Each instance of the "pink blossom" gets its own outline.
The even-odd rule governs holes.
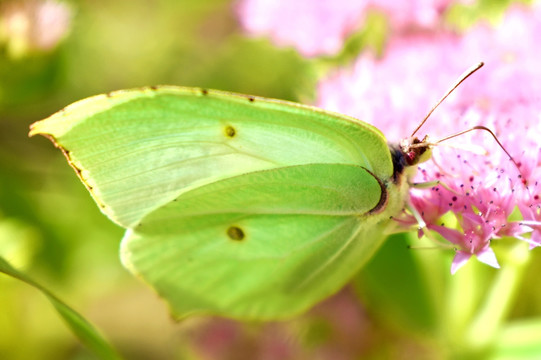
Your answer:
[[[293,46],[303,55],[307,57],[322,55],[333,55],[340,51],[346,38],[354,32],[361,28],[368,13],[373,12],[380,12],[388,15],[391,28],[399,30],[412,27],[427,27],[434,26],[441,21],[441,15],[453,1],[449,0],[427,0],[405,1],[379,0],[322,0],[318,1],[302,0],[242,0],[237,5],[236,10],[241,24],[247,33],[258,36],[268,36],[277,46]]]
[[[319,1],[303,0],[276,1],[254,0],[245,0],[238,4],[237,11],[241,23],[247,32],[256,35],[268,35],[275,44],[282,46],[295,46],[301,54],[308,57],[323,54],[333,54],[339,52],[343,44],[345,37],[362,24],[367,1],[363,0],[342,1],[326,0]]]
[[[318,104],[323,107],[348,114],[374,124],[384,132],[391,142],[408,136],[432,106],[464,69],[482,59],[487,65],[466,82],[439,107],[419,135],[420,139],[426,133],[437,139],[477,125],[483,125],[493,130],[517,163],[512,162],[488,132],[480,131],[471,132],[448,141],[455,149],[443,145],[435,147],[431,161],[421,164],[415,182],[441,181],[445,186],[411,190],[411,202],[421,214],[429,229],[436,231],[453,244],[457,251],[452,267],[453,273],[474,255],[480,260],[494,267],[499,266],[490,245],[492,240],[504,237],[513,237],[528,241],[533,247],[541,244],[540,178],[541,172],[541,149],[539,142],[541,135],[541,70],[538,65],[541,52],[537,39],[541,36],[541,10],[519,7],[514,7],[497,28],[482,24],[461,35],[440,31],[429,33],[410,33],[391,40],[382,59],[376,59],[369,54],[363,55],[351,69],[338,71],[320,83]],[[439,225],[438,219],[449,210],[456,215],[458,222],[456,230]],[[513,222],[508,218],[518,206],[525,221]],[[475,154],[465,149],[473,144],[478,149],[485,149],[489,154]],[[415,222],[410,215],[399,219],[404,225]],[[532,231],[531,239],[522,235]]]
[[[217,318],[207,318],[192,325],[185,337],[187,343],[194,357],[204,359],[314,359],[329,359],[338,360],[345,359],[362,358],[365,353],[370,350],[372,325],[360,306],[358,298],[350,288],[346,288],[316,306],[309,313],[289,321],[269,322],[258,324],[241,322]],[[307,328],[311,324],[324,325],[328,331],[326,336],[314,343],[310,332],[298,330]],[[313,345],[306,346],[311,340]]]
[[[70,27],[71,15],[71,10],[66,4],[52,0],[48,0],[37,5],[35,16],[36,26],[34,35],[35,37],[35,43],[42,49],[47,50],[55,47],[66,34]]]
[[[69,30],[71,19],[71,9],[64,3],[53,0],[31,0],[19,1],[5,1],[0,7],[0,34],[3,33],[8,43],[8,50],[15,56],[20,56],[25,54],[30,51],[46,51],[52,49],[59,43]]]
[[[474,255],[482,262],[499,269],[499,265],[493,251],[489,246],[493,231],[490,225],[486,223],[482,216],[474,214],[470,209],[462,213],[463,217],[461,223],[464,228],[460,231],[442,226],[434,225],[429,225],[429,228],[441,234],[446,239],[456,246],[456,253],[451,268],[452,275],[469,260]]]

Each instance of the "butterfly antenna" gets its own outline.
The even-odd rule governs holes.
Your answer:
[[[479,63],[473,66],[464,72],[455,83],[445,94],[432,108],[423,120],[413,132],[411,135],[412,138],[417,132],[424,124],[434,111],[453,91],[465,80],[471,75],[481,68],[484,64],[483,62],[479,62]]]
[[[499,140],[492,130],[484,126],[479,125],[471,128],[454,134],[443,138],[435,142],[434,145],[435,145],[447,140],[475,130],[482,130],[486,131],[491,134],[494,139],[501,148],[507,155],[509,158],[513,163],[519,172],[519,174],[521,174],[519,166],[512,156],[510,154]]]

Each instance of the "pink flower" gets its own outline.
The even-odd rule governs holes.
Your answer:
[[[7,40],[9,50],[13,56],[21,56],[30,51],[46,51],[55,47],[67,33],[69,29],[71,20],[71,9],[64,3],[58,2],[54,0],[33,0],[19,1],[5,1],[0,7],[0,34],[3,33]]]
[[[482,216],[475,214],[469,209],[462,213],[461,226],[462,224],[462,232],[442,226],[434,225],[430,225],[429,229],[434,230],[456,246],[456,253],[451,268],[452,275],[469,260],[474,255],[482,262],[499,269],[499,265],[493,251],[490,247],[490,241],[494,234],[494,229],[484,220]]]
[[[295,46],[301,54],[308,57],[323,54],[328,55],[338,53],[342,47],[344,39],[354,30],[359,28],[363,21],[367,0],[359,0],[342,1],[326,0],[317,1],[305,0],[278,0],[274,1],[256,0],[245,0],[238,3],[237,10],[240,22],[247,32],[254,35],[268,35],[277,46]]]
[[[373,124],[382,130],[392,142],[408,136],[432,106],[464,69],[482,59],[487,65],[466,82],[440,106],[418,136],[422,138],[426,132],[436,139],[482,124],[493,130],[517,164],[512,162],[488,132],[474,131],[448,141],[434,149],[431,161],[419,165],[416,182],[441,181],[445,186],[437,186],[431,189],[411,189],[411,202],[421,214],[429,229],[436,231],[453,244],[457,251],[452,267],[453,273],[474,255],[480,260],[497,268],[498,263],[490,246],[492,240],[504,237],[513,237],[528,241],[533,247],[541,244],[540,178],[541,174],[541,96],[541,69],[538,64],[541,52],[538,42],[541,32],[541,10],[517,7],[511,10],[498,27],[479,25],[461,36],[443,31],[428,33],[410,33],[391,40],[383,58],[378,60],[368,54],[363,55],[351,69],[338,71],[319,84],[319,106],[351,115]],[[456,215],[459,227],[451,229],[439,224],[439,218],[449,211]],[[508,218],[518,206],[525,221],[513,222]],[[474,150],[485,149],[489,154],[476,154],[466,149],[474,145]],[[404,224],[415,223],[411,215],[398,219]],[[531,239],[522,235],[532,231]]]
[[[323,55],[334,55],[340,51],[346,38],[354,32],[362,28],[366,15],[372,11],[381,12],[389,16],[390,26],[395,30],[414,27],[427,27],[436,25],[441,19],[441,15],[453,0],[427,0],[405,1],[379,0],[321,0],[317,1],[303,0],[242,0],[237,5],[236,9],[240,23],[248,34],[259,36],[269,36],[277,46],[293,46],[304,56],[309,57]]]

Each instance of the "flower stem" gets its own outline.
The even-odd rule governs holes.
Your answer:
[[[480,304],[477,314],[475,315],[465,333],[464,343],[468,349],[470,353],[483,353],[488,350],[508,313],[511,306],[517,294],[517,289],[529,258],[528,244],[524,242],[518,242],[509,249],[501,259],[502,267],[497,273],[489,290],[485,297],[485,301]]]

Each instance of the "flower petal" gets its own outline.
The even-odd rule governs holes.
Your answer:
[[[500,268],[500,266],[497,260],[496,256],[494,252],[490,247],[486,247],[486,248],[476,254],[478,260],[486,264],[495,268]]]
[[[451,267],[451,274],[454,275],[462,266],[466,264],[467,261],[471,258],[472,254],[461,251],[457,251],[453,259]]]

